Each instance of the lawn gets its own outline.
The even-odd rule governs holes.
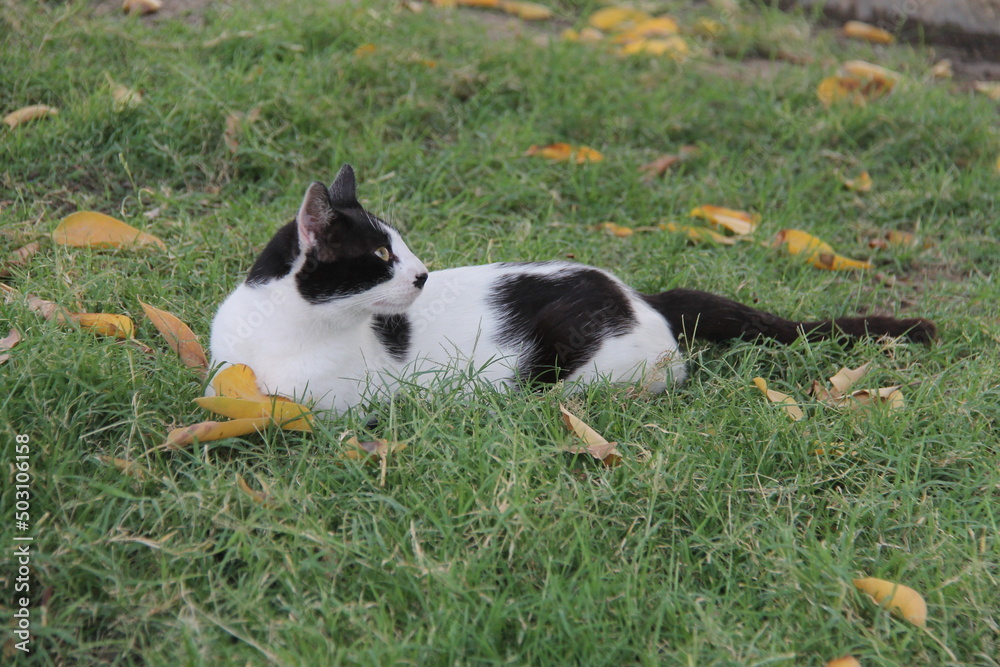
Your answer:
[[[563,28],[582,29],[597,3],[562,2],[551,20],[530,23],[495,11],[388,2],[183,3],[191,12],[150,18],[123,17],[115,4],[11,1],[0,16],[0,113],[44,103],[59,113],[0,131],[0,252],[8,288],[0,337],[15,327],[23,338],[0,368],[0,442],[5,468],[0,529],[3,611],[28,609],[30,654],[5,635],[4,660],[24,664],[562,664],[817,665],[850,654],[866,665],[999,664],[1000,352],[1000,196],[998,104],[963,81],[933,77],[930,49],[842,39],[828,26],[750,2],[707,5],[665,1],[650,6],[677,18],[692,53],[682,61],[559,38]],[[343,162],[357,169],[361,202],[401,228],[409,246],[432,269],[493,261],[574,259],[613,270],[646,293],[681,286],[716,292],[798,320],[872,312],[935,319],[941,337],[930,346],[884,341],[694,346],[685,385],[659,397],[598,383],[582,392],[408,391],[372,410],[380,419],[372,431],[364,409],[323,421],[310,433],[275,430],[168,452],[159,448],[169,430],[210,418],[193,403],[205,382],[179,361],[143,314],[139,301],[176,313],[207,342],[211,317],[274,231],[293,216],[308,182],[331,179]],[[166,250],[69,248],[49,235],[63,217],[80,209],[103,212],[164,239]],[[894,91],[864,104],[821,104],[816,86],[854,58],[900,73]],[[813,381],[871,362],[864,389],[900,385],[905,405],[836,410],[810,396]],[[696,224],[690,209],[709,203],[760,214],[758,230],[733,245],[694,242],[657,224]],[[127,314],[136,321],[135,340],[115,340],[45,319],[28,307],[27,294],[79,311]],[[864,575],[906,584],[927,599],[926,629],[881,609],[851,583]],[[771,245],[785,228],[804,229],[872,270],[824,271]],[[560,402],[620,447],[623,463],[611,468],[564,451],[573,439],[560,420]],[[346,437],[406,443],[381,466],[344,458]],[[527,149],[557,142],[593,148],[605,159],[581,164],[525,156]],[[28,529],[15,524],[18,442],[28,440]],[[756,376],[800,402],[807,418],[795,422],[753,385]],[[651,179],[638,167],[688,145],[698,150]],[[20,572],[14,549],[30,545],[25,606],[11,599]],[[149,472],[142,479],[108,463],[113,458],[136,462]],[[116,84],[142,93],[137,104],[114,102]],[[605,223],[650,230],[617,237],[600,228]],[[866,193],[843,184],[867,171],[873,184]],[[40,250],[19,264],[10,253],[34,241]],[[890,231],[914,234],[913,243],[883,243]]]

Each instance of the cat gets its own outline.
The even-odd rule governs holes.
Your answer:
[[[342,413],[376,395],[386,399],[404,382],[426,385],[443,375],[469,373],[498,387],[605,379],[620,383],[635,383],[652,392],[661,392],[687,377],[678,342],[771,339],[788,344],[802,335],[810,339],[904,336],[915,342],[929,342],[935,335],[935,325],[927,320],[873,316],[814,321],[791,321],[720,296],[685,288],[649,295],[635,291],[606,270],[569,262],[499,263],[429,272],[392,226],[365,210],[357,200],[354,169],[344,164],[330,187],[316,181],[308,187],[295,219],[279,229],[252,266],[245,280],[220,306],[212,325],[211,350],[214,366],[242,363],[254,369],[261,391],[307,401],[319,409]]]

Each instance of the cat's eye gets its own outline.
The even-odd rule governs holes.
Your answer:
[[[390,251],[384,246],[375,249],[374,254],[382,260],[386,262],[390,262],[391,255]]]

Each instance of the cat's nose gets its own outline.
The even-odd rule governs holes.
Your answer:
[[[414,281],[413,285],[419,289],[423,287],[427,280],[428,274],[425,272],[417,275]]]

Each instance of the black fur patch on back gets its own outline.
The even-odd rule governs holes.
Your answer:
[[[293,264],[299,253],[299,247],[296,224],[295,220],[281,227],[259,256],[249,272],[246,282],[252,285],[262,284],[286,276],[291,269]]]
[[[553,383],[572,374],[591,359],[606,339],[627,334],[635,327],[636,318],[627,296],[616,282],[598,270],[583,267],[564,269],[550,275],[521,273],[503,276],[495,284],[489,305],[496,310],[501,323],[497,342],[504,346],[523,347],[517,370],[520,379],[531,382]]]
[[[404,314],[382,315],[375,315],[372,326],[380,342],[392,358],[399,362],[404,361],[409,351],[411,338],[411,327],[408,317]]]

